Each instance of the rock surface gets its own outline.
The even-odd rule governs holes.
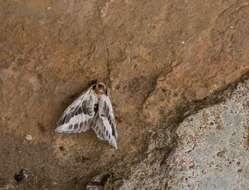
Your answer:
[[[247,159],[249,155],[248,146],[249,109],[248,105],[249,101],[249,81],[246,82],[238,86],[230,98],[223,103],[207,108],[185,119],[180,125],[177,130],[177,134],[179,137],[178,144],[175,150],[168,158],[169,170],[169,174],[168,189],[200,189],[204,190],[215,189],[219,190],[234,189],[248,189],[248,179],[249,163]]]
[[[191,0],[146,1],[116,0],[83,0],[45,1],[27,0],[22,1],[12,0],[8,1],[0,0],[0,111],[0,175],[0,188],[12,187],[13,175],[23,167],[32,172],[33,179],[22,185],[21,189],[71,189],[82,190],[93,177],[106,172],[112,174],[112,180],[109,180],[108,188],[120,189],[169,189],[169,178],[177,173],[177,165],[169,171],[170,160],[169,155],[174,150],[183,156],[187,139],[177,142],[177,134],[181,136],[181,130],[185,131],[184,124],[179,125],[185,118],[201,109],[220,102],[233,90],[235,85],[249,75],[249,2],[245,0]],[[115,151],[109,146],[96,138],[93,132],[73,135],[58,135],[54,133],[55,124],[62,112],[88,85],[94,79],[103,80],[109,87],[117,121],[119,137],[119,150]],[[203,140],[205,142],[212,130],[205,130]],[[199,114],[194,121],[205,122]],[[32,141],[24,140],[27,134],[31,135]],[[234,138],[240,143],[241,137],[238,133]],[[220,160],[223,172],[226,161]],[[176,182],[173,186],[176,190],[180,184]],[[247,151],[238,148],[245,156]],[[176,176],[183,176],[188,170]],[[237,175],[235,166],[233,175]],[[230,131],[220,130],[225,134]],[[193,128],[198,127],[197,123]]]

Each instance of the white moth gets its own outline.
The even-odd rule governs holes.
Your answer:
[[[61,117],[57,123],[57,128],[54,130],[59,133],[76,133],[85,132],[91,128],[96,134],[99,139],[107,141],[114,147],[117,149],[117,138],[118,138],[113,110],[112,105],[107,93],[107,89],[105,84],[100,82],[96,82],[90,86],[90,88],[79,97],[66,109]]]

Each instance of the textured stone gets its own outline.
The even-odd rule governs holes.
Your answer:
[[[39,1],[35,0],[11,1],[0,0],[0,108],[0,131],[0,174],[4,173],[4,179],[12,179],[14,173],[22,167],[31,170],[36,180],[24,185],[23,189],[82,189],[95,176],[104,171],[112,172],[131,189],[160,189],[166,183],[167,173],[162,165],[166,165],[168,155],[174,147],[176,140],[175,131],[180,121],[205,101],[203,107],[214,103],[208,101],[214,92],[220,92],[227,87],[248,73],[249,38],[248,21],[249,6],[247,0],[212,0],[208,1],[190,0],[147,1],[143,0],[89,0]],[[54,130],[56,122],[63,111],[88,85],[94,79],[103,80],[109,87],[118,126],[119,140],[119,151],[113,151],[109,145],[97,140],[92,130],[84,134],[66,135],[55,135]],[[24,140],[25,134],[30,134],[34,140],[30,143]]]
[[[156,88],[146,102],[144,106],[144,110],[149,122],[154,123],[158,122],[162,116],[167,115],[178,105],[185,103],[201,100],[218,90],[225,88],[229,84],[239,79],[242,74],[248,72],[249,68],[249,39],[246,37],[249,33],[248,29],[249,25],[244,19],[244,15],[249,15],[249,4],[247,3],[236,4],[225,10],[214,20],[211,22],[212,24],[196,38],[192,40],[182,49],[182,53],[177,57],[176,64],[170,72],[163,74],[158,78]]]
[[[168,161],[169,166],[168,189],[200,189],[204,190],[215,189],[219,190],[234,189],[248,189],[248,177],[249,165],[248,158],[249,154],[248,147],[248,140],[249,110],[248,106],[249,98],[249,81],[247,81],[243,84],[240,84],[229,99],[228,99],[223,103],[207,108],[185,119],[180,125],[177,130],[177,134],[179,138],[177,147],[174,152],[169,156]]]
[[[231,95],[227,96],[224,102],[218,104],[201,110],[197,113],[186,118],[181,122],[176,131],[177,138],[177,142],[173,151],[165,159],[164,155],[165,151],[154,151],[151,153],[141,162],[132,168],[132,175],[128,177],[118,189],[123,190],[132,189],[173,189],[177,190],[182,189],[190,190],[195,189],[202,189],[206,190],[213,189],[223,190],[228,189],[247,189],[248,185],[248,178],[249,163],[247,159],[249,155],[248,146],[248,141],[249,109],[248,105],[249,99],[249,79],[237,86]],[[169,140],[163,138],[158,141]]]
[[[33,139],[31,135],[29,135],[29,134],[25,136],[25,139],[28,141],[32,141],[32,139]]]

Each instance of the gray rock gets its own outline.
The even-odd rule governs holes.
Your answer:
[[[196,114],[192,115],[184,120],[177,130],[177,134],[179,137],[178,145],[174,153],[170,155],[168,164],[170,168],[169,175],[168,188],[178,190],[189,190],[198,189],[207,190],[214,189],[218,190],[237,189],[248,189],[249,184],[248,179],[249,163],[248,159],[249,155],[248,146],[248,122],[249,110],[248,106],[249,98],[249,80],[245,84],[240,84],[234,92],[231,98],[227,99],[224,103],[219,104],[202,110]]]

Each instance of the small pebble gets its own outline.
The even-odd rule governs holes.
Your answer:
[[[33,139],[31,135],[27,134],[29,135],[26,135],[25,139],[28,141],[32,141],[32,139]]]

